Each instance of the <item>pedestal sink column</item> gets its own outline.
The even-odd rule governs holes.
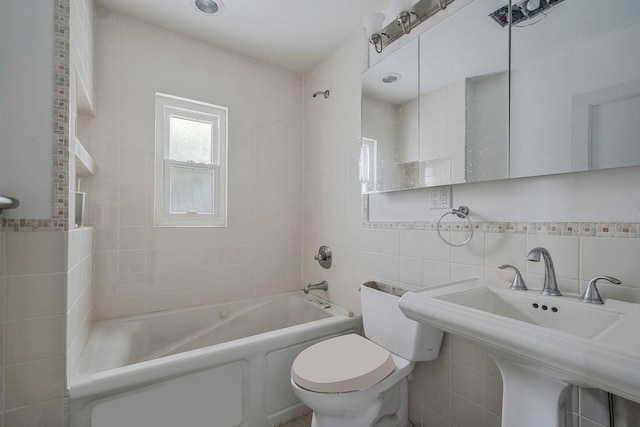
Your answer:
[[[534,368],[514,363],[492,356],[502,374],[503,386],[502,427],[573,427],[572,406],[572,395],[573,385],[563,381],[542,374]]]

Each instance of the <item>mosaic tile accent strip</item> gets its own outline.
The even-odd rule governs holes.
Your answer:
[[[35,231],[52,231],[56,229],[60,229],[63,227],[54,227],[54,219],[7,219],[3,218],[1,226],[2,231],[20,231],[24,232]]]
[[[53,162],[53,228],[68,230],[69,216],[70,180],[69,153],[69,110],[70,62],[70,0],[55,0],[54,21],[54,117],[53,132],[55,148]]]
[[[639,238],[640,223],[590,223],[558,222],[550,223],[534,222],[530,223],[510,222],[484,222],[472,224],[474,231],[492,233],[572,236],[595,237],[634,238]],[[371,229],[390,229],[436,231],[437,222],[402,222],[398,221],[380,222],[363,221],[363,227]],[[443,222],[440,226],[440,231],[468,232],[470,228],[466,222]]]

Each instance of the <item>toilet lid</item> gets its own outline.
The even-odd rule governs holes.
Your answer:
[[[347,392],[365,389],[379,382],[390,374],[394,370],[395,366],[390,352],[376,344],[356,334],[349,334],[329,339],[313,345],[301,352],[294,361],[291,370],[291,375],[296,384],[308,390],[329,393]]]

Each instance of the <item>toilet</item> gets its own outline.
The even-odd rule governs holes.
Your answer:
[[[415,362],[433,360],[438,357],[442,340],[443,332],[430,326],[406,318],[398,307],[398,299],[407,290],[375,282],[367,282],[361,286],[361,303],[365,337],[354,334],[342,335],[315,344],[302,351],[293,362],[291,370],[291,382],[295,395],[313,411],[312,427],[407,427],[411,425],[408,419],[408,376],[413,370]]]

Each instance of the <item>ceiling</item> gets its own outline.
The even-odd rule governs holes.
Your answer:
[[[148,22],[210,42],[216,45],[282,66],[293,71],[302,72],[310,69],[339,46],[341,42],[361,29],[363,16],[372,12],[384,12],[390,17],[388,0],[223,0],[225,9],[220,15],[206,15],[196,8],[193,0],[97,0],[101,5]],[[389,17],[385,22],[391,22]]]

